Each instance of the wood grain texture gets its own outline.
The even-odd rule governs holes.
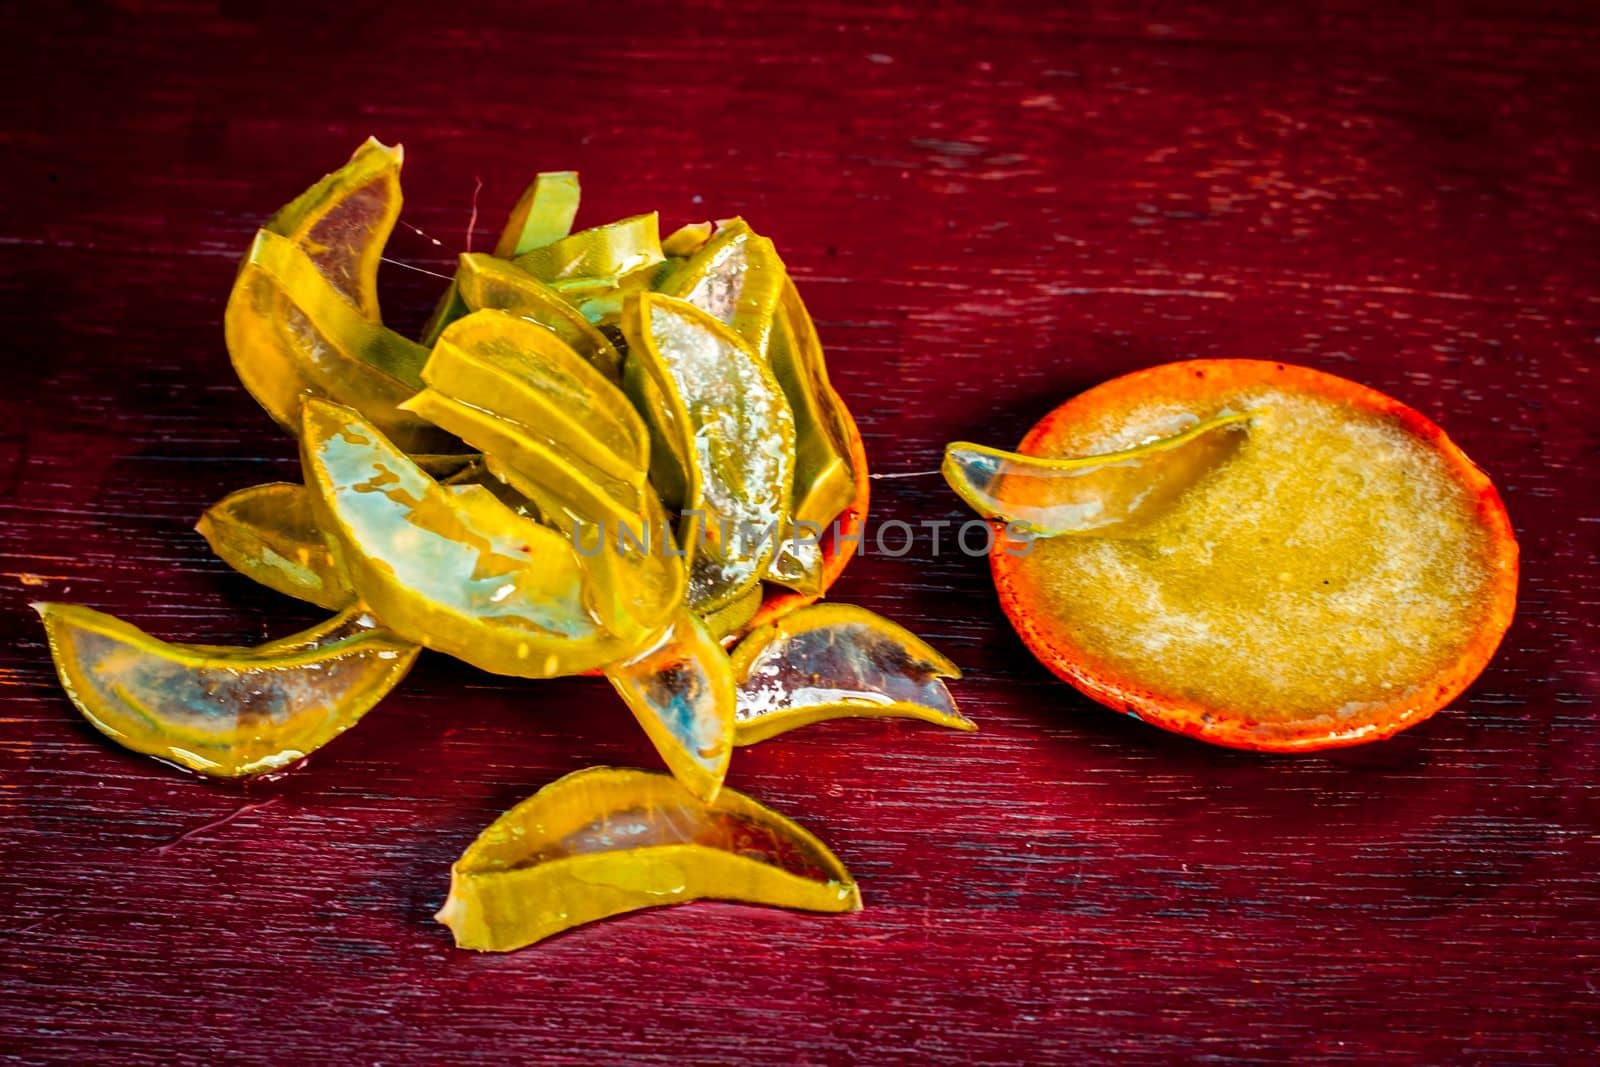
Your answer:
[[[1349,4],[1321,11],[1202,3],[892,7],[721,5],[342,5],[314,16],[254,0],[201,4],[78,3],[57,11],[6,9],[0,283],[8,341],[0,376],[0,1055],[24,1062],[526,1062],[531,1060],[982,1063],[1111,1059],[1552,1062],[1593,1056],[1597,1026],[1597,617],[1596,378],[1600,317],[1600,31],[1592,4]],[[225,491],[296,473],[293,449],[232,379],[220,322],[235,263],[259,220],[371,134],[407,145],[405,220],[390,257],[441,274],[466,241],[476,179],[482,179],[477,249],[535,169],[581,169],[588,222],[659,207],[667,224],[740,212],[773,237],[802,285],[878,471],[931,471],[946,439],[1012,440],[1064,397],[1114,374],[1178,357],[1241,356],[1301,361],[1392,393],[1437,420],[1500,484],[1525,549],[1520,615],[1495,663],[1457,705],[1390,743],[1303,759],[1206,749],[1103,711],[1046,675],[1003,623],[983,564],[954,553],[857,560],[834,593],[912,626],[969,671],[956,690],[980,735],[875,720],[820,726],[737,753],[729,782],[819,832],[862,881],[867,910],[841,919],[704,903],[597,925],[507,957],[463,954],[433,921],[452,859],[494,815],[562,773],[598,762],[657,765],[627,713],[595,679],[515,684],[430,656],[386,705],[287,778],[246,787],[206,784],[114,748],[81,722],[57,689],[29,599],[69,599],[119,613],[163,636],[232,642],[288,632],[314,616],[228,572],[190,526]],[[936,478],[878,482],[876,518],[962,518],[961,506]],[[383,304],[394,325],[419,326],[441,282],[386,266]]]

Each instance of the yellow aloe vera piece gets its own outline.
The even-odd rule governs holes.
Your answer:
[[[459,948],[509,952],[583,924],[645,908],[706,898],[830,913],[857,911],[861,906],[859,889],[843,865],[820,840],[792,820],[733,790],[724,788],[713,803],[702,802],[670,776],[631,769],[595,767],[573,773],[548,785],[489,825],[452,867],[450,892],[436,919],[450,928]]]
[[[1218,415],[1177,434],[1114,453],[1062,459],[1032,457],[965,442],[947,445],[941,473],[962,500],[984,517],[1003,520],[1039,536],[1086,534],[1097,536],[1133,536],[1169,509],[1192,486],[1231,457],[1242,442],[1251,412]]]
[[[621,316],[622,309],[630,295],[656,288],[666,264],[654,264],[619,276],[572,277],[551,282],[549,286],[590,323],[601,329],[614,329]]]
[[[457,494],[487,493],[518,515],[538,519],[540,515],[537,505],[527,497],[510,486],[506,481],[492,473],[490,460],[482,459],[477,465],[448,479],[440,480],[442,486]]]
[[[332,610],[343,610],[354,604],[355,595],[343,566],[316,529],[309,495],[304,486],[294,483],[267,483],[234,492],[207,510],[195,526],[220,558],[239,573],[281,593]],[[440,481],[457,495],[488,494],[514,508],[523,499],[501,481],[489,475],[480,465],[475,475],[483,481],[462,482]]]
[[[576,456],[607,475],[638,485],[645,480],[651,446],[645,424],[621,390],[548,329],[500,310],[481,310],[456,322],[442,334],[423,372],[423,380],[435,390],[461,402],[489,410],[502,417],[519,423],[550,447]]]
[[[743,219],[736,218],[720,224],[715,234],[657,288],[664,294],[687,300],[734,330],[765,361],[779,299],[787,277],[786,270],[771,241],[754,233]]]
[[[558,527],[575,521],[581,525],[633,519],[643,510],[648,485],[641,480],[624,480],[604,472],[584,458],[569,452],[528,426],[472,404],[464,403],[430,386],[406,402],[406,408],[466,440],[485,454],[485,467],[537,504],[545,518]]]
[[[589,602],[604,627],[620,637],[641,638],[658,631],[670,621],[685,593],[685,566],[673,540],[665,512],[649,483],[634,485],[609,477],[572,455],[563,455],[541,443],[527,427],[445,396],[430,388],[408,401],[408,407],[483,449],[487,471],[534,504],[546,522],[566,535],[592,575]]]
[[[307,650],[324,647],[351,637],[383,629],[377,619],[358,601],[321,623],[300,631],[250,647],[249,651],[258,655]],[[237,651],[239,647],[188,643],[187,648],[222,652]],[[396,643],[402,643],[398,636],[388,633],[388,639]],[[410,648],[410,642],[403,642]]]
[[[812,535],[809,527],[797,528],[791,525],[790,530],[778,545],[765,577],[767,581],[807,594],[820,594],[824,591],[823,582],[824,557],[820,544]]]
[[[676,779],[701,801],[712,802],[721,788],[731,756],[735,711],[734,677],[728,654],[695,615],[684,611],[655,646],[626,661],[606,667],[605,675],[627,704]]]
[[[847,442],[855,436],[854,421],[828,380],[822,347],[812,320],[792,280],[785,278],[767,349],[768,361],[794,413],[796,429],[796,471],[791,507],[792,523],[808,532],[812,525],[824,532],[855,497],[856,489]],[[768,580],[805,592],[820,592],[822,559],[820,548],[807,545],[808,538],[784,537],[769,569]]]
[[[494,249],[494,256],[504,260],[509,260],[537,248],[549,245],[569,235],[580,202],[581,190],[577,171],[540,172],[522,194],[513,209]]]
[[[538,518],[537,506],[490,472],[487,458],[474,452],[471,463],[455,468],[450,468],[444,475],[434,472],[416,456],[409,457],[426,473],[443,487],[459,494],[466,493],[487,492],[518,514]]]
[[[348,575],[315,526],[309,494],[301,484],[269,483],[234,492],[205,511],[195,526],[219,557],[241,574],[283,594],[335,611],[349,607],[356,600]],[[480,464],[475,471],[491,484],[451,485],[454,492],[473,491],[518,496],[496,479],[489,477]]]
[[[646,426],[651,443],[649,477],[665,505],[677,512],[693,507],[700,498],[702,491],[698,466],[690,461],[690,450],[693,439],[693,430],[679,419],[685,417],[680,405],[674,404],[648,368],[645,357],[630,353],[623,362],[622,387]]]
[[[678,264],[657,285],[658,292],[686,300],[725,324],[746,341],[759,358],[766,362],[781,292],[788,275],[771,241],[754,233],[742,218],[719,221],[713,236],[703,242],[686,261]],[[819,545],[796,542],[789,522],[783,522],[765,577],[807,592],[821,592],[822,557]]]
[[[302,462],[316,522],[337,552],[359,597],[398,635],[497,674],[545,678],[590,670],[631,654],[646,643],[622,641],[602,629],[592,608],[583,566],[566,537],[518,514],[488,493],[455,493],[433,481],[354,410],[311,398],[305,403],[301,438]]]
[[[307,255],[288,239],[260,230],[236,280],[224,317],[227,346],[239,379],[274,419],[292,432],[297,428],[301,398],[314,394],[359,408],[410,452],[448,450],[452,441],[422,420],[397,410],[397,405],[418,389],[427,351],[365,316],[321,274]]]
[[[662,252],[669,258],[683,258],[691,256],[696,252],[709,240],[716,228],[714,223],[708,220],[684,225],[661,241]]]
[[[242,574],[278,592],[333,610],[342,610],[355,599],[348,577],[315,526],[309,497],[301,484],[269,483],[234,492],[205,511],[196,526],[218,557]]]
[[[735,745],[747,745],[811,723],[842,717],[908,717],[968,732],[978,727],[960,712],[943,679],[961,677],[956,666],[908,630],[865,609],[848,604],[820,604],[796,611],[752,632],[733,650],[732,661],[738,689]]]
[[[664,259],[660,244],[658,215],[653,212],[626,218],[610,224],[578,232],[542,247],[533,249],[514,258],[517,266],[545,282],[583,278],[619,278],[660,264]]]
[[[631,300],[621,322],[632,359],[640,358],[644,372],[658,389],[677,431],[689,433],[676,444],[697,472],[698,491],[685,502],[701,521],[689,523],[683,542],[692,548],[689,603],[696,612],[710,613],[738,599],[763,577],[781,532],[786,527],[794,464],[794,423],[778,383],[749,347],[725,326],[694,305],[670,297],[646,293]]]
[[[498,309],[543,325],[614,383],[620,374],[621,358],[612,342],[559,292],[515,265],[486,255],[467,253],[460,257],[456,281],[466,306],[472,310]]]
[[[398,218],[402,201],[399,173],[404,159],[401,146],[390,148],[370,137],[340,170],[332,172],[271,217],[263,228],[284,238],[304,251],[327,281],[357,308],[362,316],[375,323],[381,321],[376,282],[382,252]]]
[[[580,192],[577,172],[541,172],[526,189],[514,207],[499,237],[492,256],[472,255],[476,259],[499,263],[509,272],[525,274],[507,262],[515,256],[568,235],[578,207]],[[462,278],[460,269],[424,328],[422,342],[431,348],[446,327],[469,311],[496,304],[473,303],[462,290]],[[613,359],[607,372],[614,375],[616,363]]]
[[[43,603],[33,605],[44,621],[52,655],[65,692],[90,724],[124,747],[214,777],[239,777],[280,769],[313,752],[354,724],[405,677],[419,650],[381,630],[351,625],[360,608],[306,632],[254,649],[167,643],[111,615],[74,605]]]
[[[764,593],[763,587],[758,583],[737,599],[718,609],[701,616],[709,633],[719,641],[743,629],[751,620],[760,608]]]

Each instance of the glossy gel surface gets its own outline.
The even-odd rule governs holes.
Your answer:
[[[583,567],[564,536],[516,513],[489,494],[455,494],[433,481],[355,412],[323,401],[307,401],[302,436],[303,463],[319,526],[334,540],[359,595],[396,633],[496,673],[540,678],[595,668],[627,652],[627,647],[604,632],[590,608]]]
[[[373,626],[361,608],[313,629],[254,649],[167,643],[109,615],[74,605],[37,604],[60,679],[69,697],[92,726],[125,747],[212,777],[239,777],[279,769],[311,753],[354,724],[406,675],[418,649]]]
[[[554,447],[577,456],[614,477],[642,484],[649,465],[649,436],[644,423],[620,389],[548,329],[500,310],[483,310],[459,320],[443,332],[421,374],[427,385],[454,399],[521,423]]]
[[[731,754],[736,702],[733,671],[728,655],[697,616],[685,611],[655,647],[632,659],[606,668],[606,676],[633,712],[676,778],[701,800],[714,800],[725,776]]]
[[[905,716],[968,731],[978,728],[959,711],[943,680],[961,677],[956,666],[901,626],[864,609],[845,604],[824,604],[802,609],[751,633],[734,651],[733,662],[737,685],[736,744],[749,744],[801,726],[831,718],[863,716]]]
[[[670,776],[633,770],[599,767],[573,773],[552,783],[490,824],[453,866],[450,893],[437,918],[452,929],[458,947],[501,952],[528,945],[581,924],[643,908],[709,898],[825,912],[858,911],[860,892],[841,863],[822,842],[796,823],[733,790],[723,790],[712,804],[700,800]]]
[[[456,282],[465,307],[472,310],[499,309],[543,326],[614,382],[620,374],[621,358],[612,342],[558,292],[514,264],[481,254],[466,253],[460,257]]]
[[[689,582],[690,605],[698,611],[713,611],[737,599],[762,578],[786,522],[794,468],[794,421],[777,383],[745,343],[700,309],[669,297],[646,295],[630,306],[623,328],[630,341],[630,359],[635,354],[666,398],[678,427],[692,431],[684,447],[698,475],[700,522],[689,526],[685,540],[694,555]]]
[[[346,573],[316,527],[309,497],[301,484],[270,483],[236,491],[211,507],[201,517],[196,527],[218,556],[238,572],[278,592],[333,610],[341,610],[352,602],[355,596]]]
[[[1019,524],[1037,535],[1090,534],[1097,536],[1134,536],[1175,506],[1181,497],[1232,457],[1244,439],[1251,413],[1228,413],[1199,422],[1182,431],[1122,451],[1064,459],[1032,457],[963,442],[947,445],[943,469],[944,477],[961,498],[983,516]]]

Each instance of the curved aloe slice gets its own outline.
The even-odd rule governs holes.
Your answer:
[[[763,587],[758,583],[737,599],[717,610],[703,615],[702,619],[709,633],[719,640],[744,628],[760,609],[764,593]]]
[[[578,173],[571,171],[539,173],[522,194],[513,209],[494,249],[494,256],[506,260],[558,241],[569,234],[579,206],[581,192]]]
[[[566,534],[592,574],[588,602],[604,626],[618,637],[642,639],[661,630],[673,616],[684,594],[686,575],[665,514],[650,484],[633,485],[610,477],[572,455],[564,456],[541,442],[529,428],[445,396],[430,388],[410,400],[406,406],[484,450],[487,471],[533,503],[547,523]]]
[[[484,453],[486,466],[534,502],[551,525],[618,523],[635,518],[643,508],[648,485],[613,477],[578,456],[570,454],[528,426],[427,388],[408,401],[405,408],[462,437]]]
[[[550,282],[550,287],[573,307],[590,323],[604,330],[616,330],[623,308],[630,296],[655,288],[662,272],[663,264],[653,264],[619,276],[577,277]]]
[[[240,380],[276,421],[295,432],[302,398],[311,394],[357,407],[409,451],[448,451],[451,439],[419,419],[396,408],[419,387],[428,351],[368,318],[324,277],[312,260],[291,241],[265,230],[259,232],[236,280],[225,315],[226,344]]]
[[[291,483],[267,483],[234,492],[205,511],[195,526],[217,555],[239,573],[277,592],[335,611],[349,607],[356,598],[347,573],[315,525],[309,494],[302,485]],[[431,477],[440,477],[431,471],[429,461],[450,474],[440,481],[456,492],[484,492],[503,498],[509,506],[521,497],[482,469],[481,457],[411,457]],[[477,475],[488,483],[453,484],[455,479]],[[475,460],[476,468],[460,461]]]
[[[456,322],[443,332],[422,373],[424,382],[442,394],[522,424],[550,446],[576,456],[609,475],[637,485],[645,480],[650,448],[647,428],[621,390],[548,329],[502,311],[483,309]]]
[[[622,641],[602,629],[592,609],[583,567],[565,537],[517,514],[488,493],[455,493],[438,485],[353,410],[314,399],[306,401],[301,437],[303,466],[317,525],[330,540],[347,569],[358,596],[397,634],[492,672],[527,677],[546,677],[592,670],[634,652],[642,643]]]
[[[646,426],[651,441],[649,478],[666,506],[676,511],[694,507],[701,498],[702,490],[698,466],[689,459],[693,430],[679,419],[687,418],[680,405],[673,403],[652,374],[644,357],[630,352],[623,365],[622,382],[624,391]]]
[[[657,294],[643,294],[631,301],[621,323],[630,345],[630,359],[637,357],[665,401],[678,430],[690,433],[677,444],[696,471],[700,492],[689,500],[702,522],[691,524],[685,543],[694,547],[689,592],[691,608],[709,613],[736,600],[761,579],[774,552],[780,531],[786,528],[793,473],[794,421],[776,381],[746,344],[721,323],[690,303]]]
[[[790,529],[778,545],[766,576],[766,580],[806,594],[821,594],[823,590],[823,574],[824,558],[819,534],[813,537],[810,526],[797,529],[792,523]]]
[[[814,325],[793,281],[785,278],[767,349],[768,362],[794,414],[796,439],[794,488],[791,503],[792,520],[796,525],[811,524],[824,531],[856,497],[856,485],[848,443],[856,434],[852,417],[828,380],[823,351]],[[786,536],[778,549],[768,579],[804,592],[820,591],[822,554]]]
[[[742,219],[735,218],[719,225],[716,234],[675,270],[659,290],[666,295],[679,297],[698,307],[734,330],[764,360],[778,304],[787,274],[771,241],[754,233]]]
[[[516,257],[514,261],[517,266],[547,283],[565,279],[619,278],[660,264],[665,258],[660,245],[658,215],[652,212],[626,218],[610,224],[581,231]]]
[[[701,899],[717,899],[822,912],[859,911],[860,892],[842,864],[819,839],[791,820],[728,788],[712,804],[702,802],[671,777],[642,771],[599,767],[576,772],[548,785],[489,825],[453,866],[449,896],[436,918],[451,929],[458,948],[508,952],[586,923],[640,909]]]
[[[661,240],[662,251],[669,258],[684,258],[692,255],[708,241],[716,228],[714,223],[709,221],[686,224]]]
[[[803,725],[838,717],[885,716],[909,717],[965,731],[978,728],[960,712],[942,679],[961,677],[956,666],[906,629],[865,609],[846,604],[827,604],[801,609],[751,633],[734,650],[732,660],[739,693],[734,744],[747,745]]]
[[[291,432],[297,428],[299,397],[310,393],[361,407],[401,445],[415,451],[449,447],[448,439],[392,409],[415,389],[426,352],[382,326],[376,287],[379,262],[402,205],[399,174],[404,153],[369,139],[343,168],[328,175],[273,216],[259,233],[236,278],[225,321],[228,349],[242,382],[273,418]]]
[[[263,228],[301,247],[329,283],[372,322],[380,322],[376,280],[382,252],[398,218],[402,201],[399,173],[404,159],[401,146],[390,148],[370,137],[340,170],[330,173],[271,217]]]
[[[507,261],[534,248],[552,243],[568,235],[578,207],[580,192],[577,172],[549,172],[537,175],[518,200],[500,234],[492,256],[469,255],[476,259],[501,264],[507,272],[526,275]],[[456,277],[438,303],[423,332],[423,343],[431,347],[445,328],[471,310],[500,304],[473,303],[463,292],[463,268],[458,268]],[[613,359],[606,371],[614,376],[617,364]]]
[[[728,655],[697,617],[685,611],[656,646],[627,661],[606,667],[606,677],[626,702],[675,777],[695,796],[710,803],[721,788],[731,756],[735,709],[734,677]]]
[[[515,265],[486,255],[467,253],[460,257],[456,281],[465,306],[471,310],[498,309],[537,323],[546,328],[614,382],[620,374],[621,358],[613,344],[559,292]]]
[[[315,526],[309,498],[303,486],[290,483],[269,483],[234,492],[204,512],[196,526],[218,557],[240,573],[276,591],[335,611],[352,603],[355,595],[347,576]]]
[[[33,605],[44,621],[55,666],[68,696],[91,724],[124,747],[215,777],[239,777],[278,769],[305,757],[353,725],[405,676],[419,650],[380,630],[367,628],[359,608],[306,632],[255,649],[175,644],[161,641],[114,617],[81,606],[43,603]]]
[[[1097,536],[1131,536],[1167,511],[1189,488],[1232,456],[1241,443],[1251,412],[1215,416],[1180,433],[1119,452],[1065,459],[1049,459],[1027,456],[965,442],[947,445],[942,471],[948,483],[969,506],[985,517],[1021,524],[1036,535],[1091,534]]]
[[[819,342],[772,242],[753,233],[743,219],[726,220],[659,286],[661,292],[685,298],[736,330],[772,368],[794,413],[797,456],[791,516],[823,530],[855,496],[843,426],[848,415],[831,410],[843,408],[827,382]],[[794,536],[793,529],[784,531],[765,578],[809,594],[821,591],[822,553],[816,538]],[[674,247],[688,246],[692,233],[675,242]]]

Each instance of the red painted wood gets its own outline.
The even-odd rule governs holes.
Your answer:
[[[1596,347],[1600,324],[1600,30],[1591,4],[1346,5],[1323,14],[1202,4],[885,9],[819,3],[803,16],[758,6],[441,5],[433,13],[355,2],[307,18],[270,3],[91,4],[0,14],[7,49],[0,276],[8,341],[0,382],[0,1049],[24,1060],[604,1061],[949,1062],[1173,1058],[1544,1062],[1592,1055],[1597,1029],[1596,769]],[[1011,440],[1064,397],[1108,376],[1175,357],[1240,356],[1293,360],[1362,380],[1433,416],[1500,484],[1525,547],[1521,612],[1499,657],[1458,705],[1393,742],[1319,757],[1271,758],[1205,748],[1109,714],[1049,678],[1004,625],[981,562],[957,556],[860,559],[835,591],[921,631],[970,671],[957,692],[984,732],[972,737],[877,721],[820,726],[737,755],[730,782],[797,817],[832,843],[864,884],[865,912],[831,919],[713,903],[665,910],[588,928],[508,957],[462,954],[431,919],[453,858],[495,814],[560,774],[598,761],[655,766],[649,746],[601,682],[506,683],[432,656],[374,716],[283,780],[245,788],[204,783],[115,749],[80,721],[56,688],[28,599],[66,598],[121,613],[162,635],[227,642],[286,632],[314,616],[228,572],[189,528],[202,507],[233,488],[295,473],[293,450],[232,379],[220,319],[234,264],[259,220],[371,134],[407,144],[407,220],[444,244],[400,231],[390,255],[425,270],[447,271],[482,178],[477,249],[534,169],[580,168],[589,222],[658,207],[668,223],[740,212],[775,238],[804,289],[879,471],[931,470],[946,439]],[[936,478],[878,482],[877,518],[961,518],[961,507]],[[439,282],[392,266],[382,280],[392,322],[419,325]]]

